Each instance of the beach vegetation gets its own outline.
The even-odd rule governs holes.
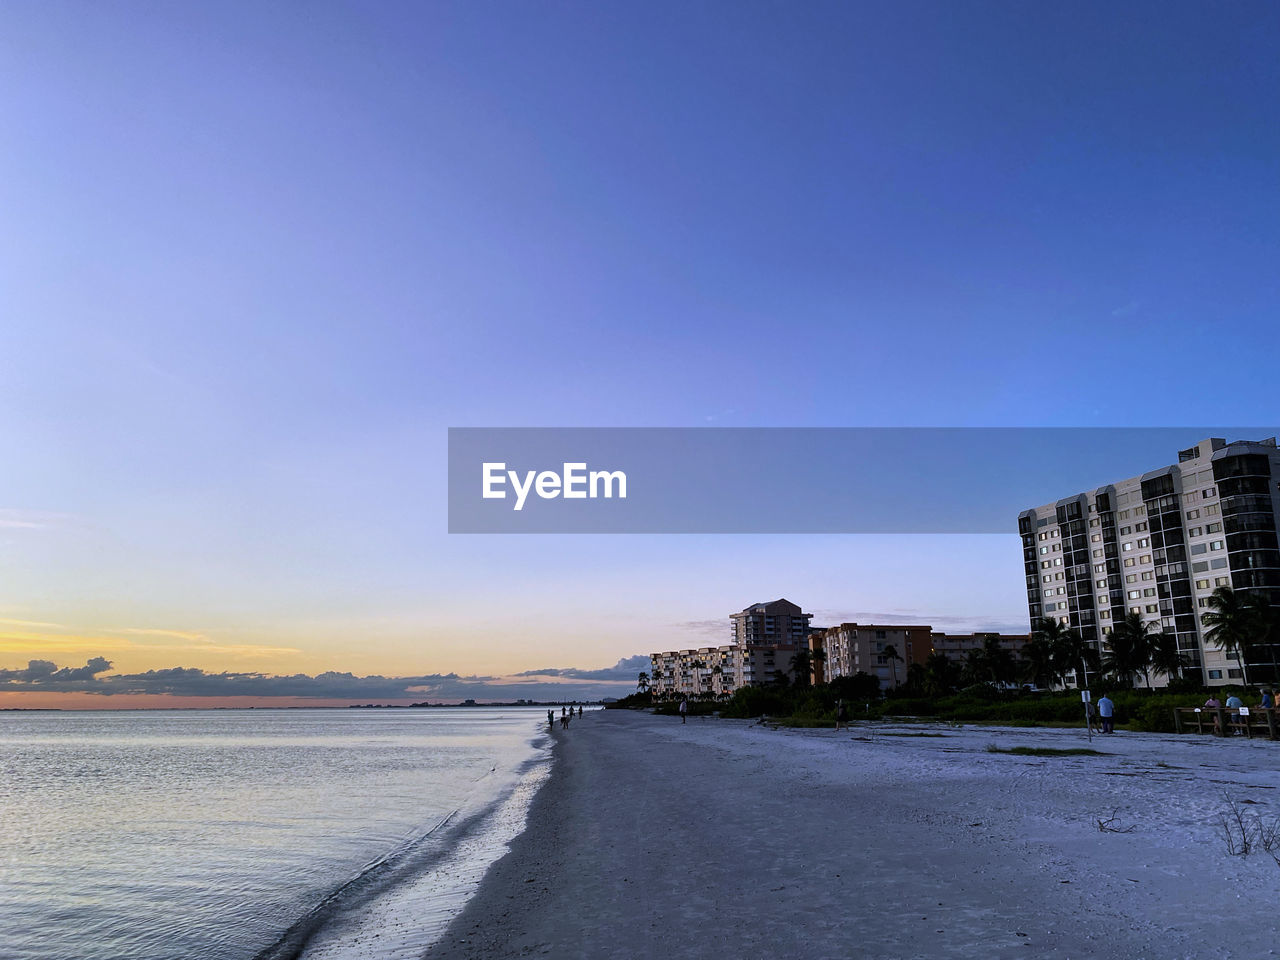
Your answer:
[[[986,748],[987,752],[1023,756],[1049,757],[1072,756],[1106,756],[1111,754],[1089,748],[1059,748],[1020,746],[1002,748],[993,742]]]

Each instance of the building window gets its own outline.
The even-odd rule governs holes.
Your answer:
[[[1186,512],[1186,519],[1191,520],[1198,519],[1200,516],[1200,512],[1197,508]]]
[[[1208,675],[1210,679],[1222,679],[1222,671],[1219,669],[1212,669],[1208,671]]]
[[[1220,540],[1216,540],[1209,543],[1209,547],[1210,551],[1218,551],[1223,550],[1224,542]]]

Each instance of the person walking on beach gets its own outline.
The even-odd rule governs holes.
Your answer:
[[[1114,732],[1114,704],[1112,700],[1104,694],[1097,702],[1098,713],[1101,719],[1102,729],[1102,733],[1109,734]]]
[[[554,714],[553,709],[549,709],[547,714],[548,718],[549,728],[554,730]]]
[[[583,707],[580,705],[578,708],[578,716],[580,719],[583,715]]]
[[[836,723],[835,728],[837,732],[843,727],[847,728],[848,714],[844,700],[840,699],[837,703],[836,716]]]
[[[682,720],[682,724],[687,722],[688,703],[687,698],[681,700],[679,707],[679,712]]]

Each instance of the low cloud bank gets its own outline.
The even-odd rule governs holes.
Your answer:
[[[578,668],[548,668],[524,671],[513,676],[519,677],[554,677],[577,680],[593,680],[635,684],[639,673],[648,670],[650,665],[649,657],[645,655],[638,655],[619,660],[613,667],[593,670],[586,670]]]
[[[646,656],[622,659],[615,667],[599,670],[568,668],[524,672],[513,678],[480,675],[436,674],[404,677],[360,676],[347,672],[328,672],[315,675],[299,674],[284,676],[250,672],[207,672],[197,668],[173,667],[132,674],[112,674],[112,662],[103,657],[94,657],[81,667],[59,667],[50,660],[31,660],[24,669],[0,669],[0,692],[88,693],[106,696],[130,694],[159,694],[187,697],[286,697],[360,702],[482,700],[580,700],[622,696],[634,690],[637,673],[648,665]],[[554,678],[520,682],[522,678]]]

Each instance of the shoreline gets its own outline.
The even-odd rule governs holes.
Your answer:
[[[878,724],[877,732],[766,728],[750,721],[679,720],[622,710],[595,712],[556,734],[551,774],[529,807],[525,828],[487,872],[474,895],[424,956],[432,960],[541,956],[691,958],[728,956],[827,957],[1149,957],[1259,956],[1272,952],[1272,891],[1280,872],[1269,853],[1229,856],[1216,821],[1226,808],[1223,790],[1260,816],[1280,813],[1280,778],[1271,744],[1127,733],[1093,739],[1105,756],[1033,757],[988,752],[988,746],[1087,747],[1082,730],[986,727],[939,730],[936,725]]]

